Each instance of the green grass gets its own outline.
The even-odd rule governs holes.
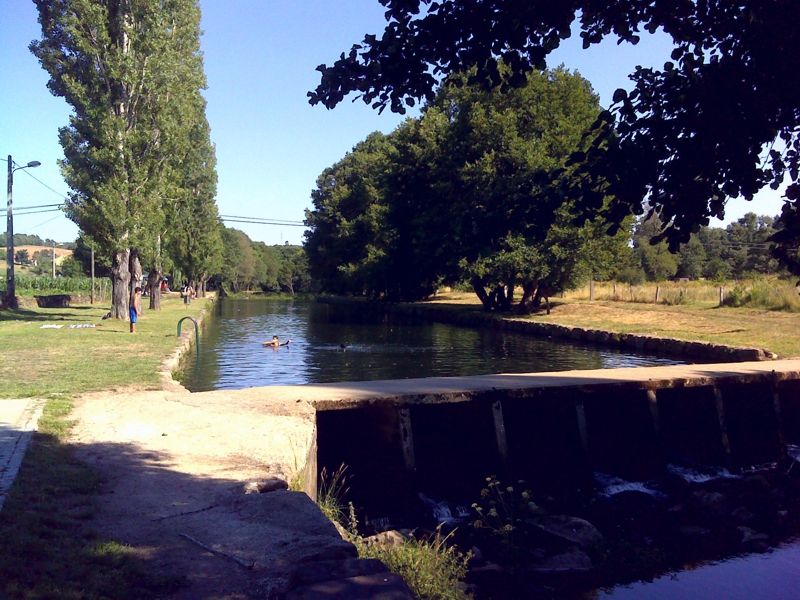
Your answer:
[[[91,469],[76,459],[70,447],[66,442],[71,425],[67,418],[72,406],[70,399],[61,397],[48,400],[32,443],[25,457],[21,470],[0,514],[0,597],[29,600],[50,599],[81,600],[161,598],[183,585],[180,579],[163,577],[149,570],[131,548],[112,541],[96,539],[90,532],[90,522],[95,510],[94,499],[100,483]]]
[[[81,305],[64,309],[50,309],[32,308],[16,310],[0,310],[0,345],[4,350],[0,363],[1,397],[39,397],[54,394],[74,394],[113,388],[133,386],[145,389],[158,389],[160,364],[177,348],[176,329],[178,320],[185,315],[197,317],[209,300],[199,299],[187,306],[178,297],[162,299],[162,311],[146,310],[137,325],[137,334],[130,335],[128,322],[102,318],[109,306]],[[69,324],[94,324],[96,328],[68,329]],[[62,329],[41,329],[46,325],[63,325]]]
[[[736,346],[765,348],[776,353],[781,357],[800,357],[800,312],[752,307],[718,307],[718,296],[715,302],[694,300],[672,305],[609,300],[596,289],[596,301],[589,301],[586,293],[568,293],[565,298],[553,297],[551,314],[537,313],[525,317],[512,313],[496,317],[523,318],[546,323],[553,323],[566,326],[707,342]],[[419,303],[421,307],[428,306],[460,312],[474,311],[483,312],[475,294],[460,292],[438,294],[432,301]],[[702,296],[697,290],[693,298]],[[785,287],[775,288],[785,291]],[[755,297],[759,296],[758,288]]]
[[[374,558],[380,560],[393,572],[401,576],[419,600],[467,600],[468,596],[457,585],[464,580],[467,570],[467,565],[470,555],[461,554],[456,548],[448,544],[450,536],[442,536],[439,530],[429,539],[409,539],[398,545],[386,545],[369,542],[358,534],[358,522],[352,502],[348,504],[350,514],[346,515],[343,509],[343,498],[347,493],[347,466],[343,464],[330,474],[324,467],[320,475],[317,503],[321,511],[328,519],[341,525],[345,529],[347,539],[355,545],[360,558]]]
[[[437,531],[434,537],[426,540],[410,539],[397,546],[369,544],[357,536],[354,540],[360,558],[374,558],[380,560],[393,572],[401,575],[419,600],[467,600],[468,596],[458,585],[466,575],[469,556],[461,554],[456,548],[448,544],[448,538]]]

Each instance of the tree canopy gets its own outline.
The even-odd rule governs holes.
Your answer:
[[[571,198],[562,193],[573,172],[565,165],[571,154],[585,144],[585,133],[601,109],[588,83],[579,75],[560,69],[527,76],[526,85],[504,94],[469,84],[467,75],[453,75],[457,82],[443,88],[419,119],[409,119],[388,136],[375,132],[320,176],[312,196],[315,209],[308,212],[306,245],[312,272],[323,288],[330,291],[368,294],[391,299],[412,300],[432,294],[439,283],[468,280],[487,309],[511,309],[516,285],[525,290],[518,306],[527,310],[540,299],[601,267],[605,247],[620,241],[596,234],[603,221],[578,221]]]
[[[95,242],[98,251],[110,257],[113,286],[112,316],[127,319],[127,290],[132,276],[141,277],[140,259],[153,275],[151,284],[159,282],[163,262],[162,251],[169,244],[185,270],[201,280],[215,258],[198,257],[186,244],[209,232],[209,247],[220,253],[219,228],[214,201],[216,190],[214,151],[209,138],[201,89],[206,85],[199,42],[200,12],[196,0],[107,0],[36,0],[43,37],[30,46],[50,77],[48,86],[53,94],[64,97],[72,109],[68,124],[58,131],[65,158],[61,163],[62,173],[71,190],[65,212]],[[195,221],[198,213],[208,220],[200,226]]]
[[[619,89],[614,95],[613,113],[605,113],[597,120],[592,146],[578,157],[586,174],[579,188],[582,208],[598,209],[609,196],[608,215],[619,223],[629,212],[642,213],[644,199],[661,218],[673,249],[712,217],[723,217],[727,199],[741,196],[749,200],[763,187],[779,188],[788,174],[781,230],[777,235],[785,261],[800,270],[800,85],[797,79],[800,5],[793,0],[740,0],[725,2],[678,0],[622,0],[614,3],[589,0],[379,0],[386,8],[387,27],[381,36],[368,35],[330,66],[319,66],[322,75],[320,85],[309,94],[310,102],[332,108],[352,91],[375,108],[401,112],[421,99],[432,101],[443,76],[472,69],[471,80],[485,86],[507,88],[523,85],[529,71],[546,68],[546,58],[577,26],[585,48],[613,35],[621,42],[636,44],[644,32],[664,31],[674,44],[671,60],[658,69],[638,67],[630,76],[634,84],[631,93]]]

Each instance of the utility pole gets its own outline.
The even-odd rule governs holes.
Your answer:
[[[14,265],[13,217],[12,209],[13,199],[12,191],[13,185],[13,165],[12,156],[8,154],[7,161],[8,172],[7,185],[7,252],[6,257],[7,267],[6,296],[5,303],[10,308],[16,309],[18,306],[16,299]]]
[[[7,179],[7,264],[6,299],[5,302],[7,307],[17,309],[18,305],[16,297],[14,265],[13,217],[12,209],[13,207],[13,174],[16,170],[40,166],[41,163],[37,161],[32,161],[23,166],[14,168],[12,156],[8,154],[7,161],[8,174]]]
[[[90,303],[94,305],[95,299],[95,263],[94,248],[94,244],[92,241],[91,248],[91,286]]]
[[[56,277],[56,247],[55,242],[53,242],[52,253],[52,278],[55,279]]]

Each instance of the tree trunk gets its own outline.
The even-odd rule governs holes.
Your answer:
[[[484,283],[482,279],[478,277],[473,277],[470,281],[471,286],[483,305],[486,310],[491,310],[491,302],[488,296],[484,287]]]
[[[130,283],[130,295],[129,304],[132,304],[134,300],[134,292],[136,288],[143,289],[143,275],[141,263],[139,257],[138,249],[131,249],[129,261]]]
[[[114,253],[112,260],[111,276],[112,284],[112,294],[111,317],[116,319],[129,320],[129,291],[130,275],[129,268],[130,252],[127,248],[126,250]]]
[[[156,248],[155,259],[148,276],[148,282],[150,289],[149,309],[153,310],[160,310],[161,306],[161,282],[163,275],[163,268],[161,258],[161,236],[159,233],[156,238]]]
[[[522,313],[527,313],[531,312],[531,307],[530,303],[532,298],[536,292],[538,287],[537,282],[525,282],[523,285],[523,294],[518,305],[519,311]]]
[[[160,285],[162,277],[161,269],[155,267],[151,269],[148,277],[148,281],[150,292],[149,308],[152,310],[160,310],[161,306],[161,292]]]
[[[199,280],[197,294],[199,298],[206,298],[206,287],[208,278],[206,275],[202,275]]]

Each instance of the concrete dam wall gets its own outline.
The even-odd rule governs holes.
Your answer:
[[[340,464],[348,465],[353,496],[378,512],[397,512],[418,489],[439,497],[470,496],[487,476],[496,475],[508,480],[524,479],[539,488],[560,489],[588,484],[594,471],[640,481],[657,475],[670,465],[714,465],[733,469],[778,461],[785,454],[787,444],[800,444],[800,360],[767,362],[639,368],[610,370],[366,382],[297,387],[316,409],[316,456],[319,468],[334,471]]]

